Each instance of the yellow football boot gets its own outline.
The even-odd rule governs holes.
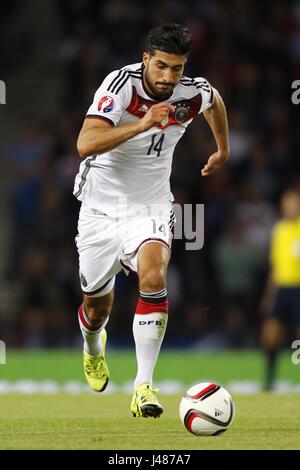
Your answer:
[[[102,350],[99,356],[95,357],[88,354],[89,353],[84,352],[84,370],[86,379],[92,389],[97,392],[103,392],[107,386],[109,379],[109,372],[107,364],[105,360],[105,350],[107,338],[107,334],[105,329],[103,329],[100,334],[102,343]]]
[[[163,408],[158,401],[156,395],[158,389],[152,389],[149,384],[144,383],[138,386],[135,390],[131,403],[131,411],[134,417],[152,417],[156,418],[160,416],[163,412]]]

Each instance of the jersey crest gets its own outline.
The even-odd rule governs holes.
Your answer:
[[[179,125],[184,123],[197,116],[201,107],[202,99],[200,94],[190,99],[180,100],[171,104],[175,107],[175,113],[169,113],[168,120],[156,127],[165,128],[171,125]],[[146,99],[138,95],[136,88],[133,85],[132,90],[132,96],[131,101],[126,111],[133,115],[137,117],[143,117],[146,113],[156,102]]]

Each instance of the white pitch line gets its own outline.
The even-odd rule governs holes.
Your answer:
[[[88,384],[76,380],[63,383],[59,383],[53,380],[38,381],[29,379],[23,379],[18,381],[0,380],[0,394],[20,393],[21,394],[44,394],[51,395],[59,393],[64,393],[73,395],[85,393],[100,396],[91,390]],[[221,383],[232,393],[241,394],[252,394],[262,391],[262,387],[260,383],[255,381],[233,381],[226,384]],[[162,395],[173,395],[185,392],[188,388],[195,384],[184,384],[174,380],[167,380],[155,383],[155,385],[159,390]],[[300,393],[300,383],[296,384],[286,381],[279,381],[275,383],[274,393],[281,394],[296,393]],[[131,394],[133,390],[133,382],[128,381],[121,385],[110,382],[104,394],[119,393]]]

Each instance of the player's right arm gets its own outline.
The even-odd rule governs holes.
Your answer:
[[[144,116],[144,117],[134,122],[114,127],[111,121],[96,117],[87,116],[84,122],[77,141],[77,149],[81,158],[84,158],[91,155],[104,153],[118,146],[137,135],[161,123],[166,117],[170,111],[174,112],[174,107],[168,103],[162,102],[152,106]]]

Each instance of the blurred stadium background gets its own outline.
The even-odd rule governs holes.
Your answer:
[[[76,139],[86,111],[99,84],[109,71],[140,60],[146,33],[152,26],[175,20],[188,26],[193,35],[193,48],[185,75],[203,75],[219,90],[227,106],[230,127],[231,157],[225,168],[209,179],[201,179],[200,168],[213,150],[213,140],[204,119],[195,121],[176,150],[171,181],[176,201],[182,203],[205,203],[205,245],[201,251],[185,251],[184,240],[175,240],[168,280],[170,318],[162,354],[157,371],[158,380],[191,383],[209,379],[227,383],[238,381],[249,391],[261,386],[263,378],[263,360],[259,340],[262,317],[259,306],[268,268],[268,247],[271,228],[278,216],[278,201],[281,193],[288,185],[300,183],[300,152],[299,110],[291,101],[291,82],[300,77],[300,1],[255,2],[238,0],[221,1],[207,0],[154,0],[147,2],[136,0],[15,0],[1,4],[0,43],[0,79],[6,82],[8,103],[0,106],[0,137],[1,165],[0,205],[1,211],[0,238],[0,339],[6,342],[8,364],[0,366],[0,391],[10,390],[11,384],[22,379],[20,391],[30,389],[30,380],[50,381],[50,389],[68,380],[72,390],[84,383],[80,358],[82,341],[76,313],[81,300],[76,252],[74,242],[79,204],[72,194],[73,181],[80,162],[76,149]],[[137,293],[137,279],[120,274],[116,285],[116,299],[108,330],[113,383],[123,385],[134,378],[134,362],[131,326]],[[290,344],[293,337],[288,334],[277,377],[286,382],[281,389],[300,388],[299,367],[292,365]],[[185,364],[181,377],[176,367],[179,363]]]

